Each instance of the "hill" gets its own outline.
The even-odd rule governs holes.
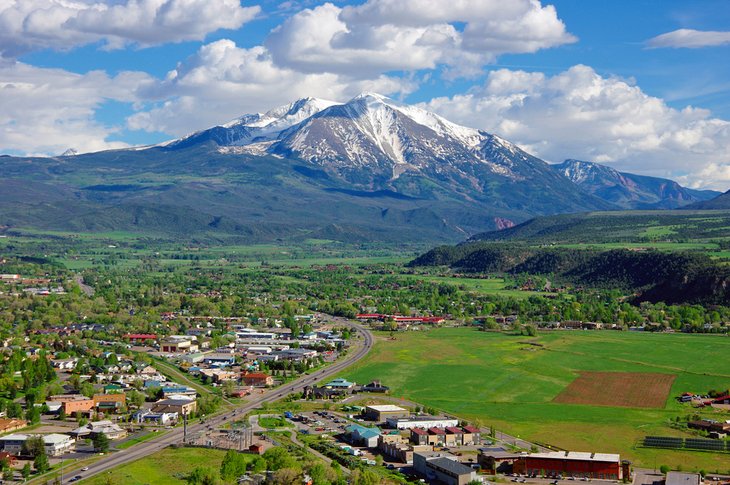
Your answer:
[[[524,241],[533,244],[583,244],[634,243],[706,241],[717,241],[721,243],[723,238],[730,237],[730,211],[705,211],[675,210],[673,211],[630,211],[596,212],[537,217],[510,228],[478,234],[472,237],[470,241]]]
[[[684,187],[673,181],[666,179],[621,172],[607,166],[590,162],[575,160],[565,160],[563,163],[551,166],[556,170],[568,178],[586,191],[606,201],[626,209],[672,209],[690,204],[711,199],[717,196],[719,192],[708,190],[695,190]]]
[[[698,202],[689,205],[684,208],[691,210],[730,210],[730,191],[723,193],[712,199]]]
[[[620,289],[633,294],[633,300],[637,302],[644,301],[674,303],[725,304],[730,298],[730,268],[718,264],[705,254],[694,252],[664,252],[656,250],[637,251],[624,249],[609,250],[535,247],[498,243],[474,242],[451,247],[447,246],[433,249],[410,262],[408,266],[448,266],[455,271],[462,272],[523,274],[545,276],[554,282],[592,288],[611,289]]]

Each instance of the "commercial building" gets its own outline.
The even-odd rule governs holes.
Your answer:
[[[122,392],[121,393],[105,394],[95,394],[92,399],[96,408],[100,411],[117,412],[126,405],[126,394]]]
[[[197,404],[195,400],[179,399],[163,399],[155,403],[152,408],[152,413],[176,413],[181,416],[189,415],[195,412],[197,408]]]
[[[369,428],[354,424],[347,426],[346,431],[350,438],[350,442],[356,445],[364,446],[370,448],[375,448],[378,444],[378,439],[381,433],[378,428]]]
[[[413,467],[416,472],[425,477],[426,480],[433,483],[442,483],[448,485],[465,485],[472,481],[477,479],[476,473],[471,467],[461,464],[456,457],[450,454],[441,452],[415,452],[413,455]]]
[[[23,445],[28,438],[35,436],[39,436],[43,439],[45,451],[48,456],[58,456],[68,452],[74,448],[75,444],[74,440],[70,436],[63,434],[55,433],[44,435],[36,435],[22,434],[18,433],[0,437],[0,446],[2,446],[2,450],[11,454],[17,456],[22,454]]]
[[[71,436],[77,439],[93,438],[101,434],[105,435],[108,439],[113,440],[120,439],[127,436],[127,431],[116,424],[108,420],[103,420],[101,421],[91,422],[70,432]]]
[[[259,372],[246,372],[241,373],[241,379],[244,384],[248,386],[257,386],[262,387],[274,385],[274,381],[272,376],[268,374]]]
[[[371,405],[365,407],[364,416],[365,418],[376,422],[384,422],[389,418],[405,418],[409,417],[410,413],[407,409],[394,405]]]
[[[391,418],[385,419],[388,427],[396,429],[411,429],[416,427],[425,428],[433,428],[431,427],[443,428],[451,426],[458,426],[458,420],[444,417],[424,416],[410,416],[412,417],[400,418]]]
[[[620,456],[615,454],[564,451],[566,452],[559,452],[535,453],[523,456],[514,464],[514,472],[521,473],[554,476],[567,476],[614,480],[619,480],[623,478]]]
[[[28,424],[28,422],[24,420],[11,418],[0,418],[0,433],[5,433],[15,431],[22,428],[26,427]]]

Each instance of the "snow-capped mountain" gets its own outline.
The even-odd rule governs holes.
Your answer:
[[[620,172],[607,166],[591,162],[570,159],[553,166],[553,168],[590,193],[607,201],[627,209],[643,209],[658,208],[667,209],[680,207],[694,202],[707,200],[719,195],[719,192],[708,190],[697,190],[686,188],[671,180]]]

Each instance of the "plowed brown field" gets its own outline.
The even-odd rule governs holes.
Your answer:
[[[581,372],[579,376],[552,400],[559,403],[625,407],[654,408],[663,408],[665,404],[676,376],[672,374],[652,373],[597,372]]]

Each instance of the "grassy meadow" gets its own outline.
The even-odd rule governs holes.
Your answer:
[[[669,451],[636,447],[637,442],[646,435],[681,435],[682,431],[669,427],[669,420],[691,413],[691,408],[675,401],[674,396],[686,391],[699,392],[730,387],[730,369],[727,358],[730,353],[730,338],[706,335],[625,333],[609,331],[591,332],[582,331],[541,333],[537,338],[482,332],[465,328],[445,328],[419,333],[399,333],[393,341],[382,335],[371,355],[343,376],[361,383],[378,378],[391,387],[393,396],[409,399],[487,425],[493,425],[506,433],[576,451],[616,452],[640,465],[653,467],[654,463],[710,470],[730,471],[730,456],[709,453]],[[603,371],[668,373],[677,375],[664,407],[657,409],[612,407],[555,403],[553,399],[578,376],[578,371]],[[704,413],[719,418],[714,411]]]
[[[197,467],[210,467],[218,470],[226,452],[221,450],[194,448],[167,448],[161,451],[123,466],[112,469],[108,474],[101,474],[78,483],[93,485],[103,485],[109,483],[131,485],[145,485],[149,484],[162,485],[175,485],[187,483],[185,477]]]

